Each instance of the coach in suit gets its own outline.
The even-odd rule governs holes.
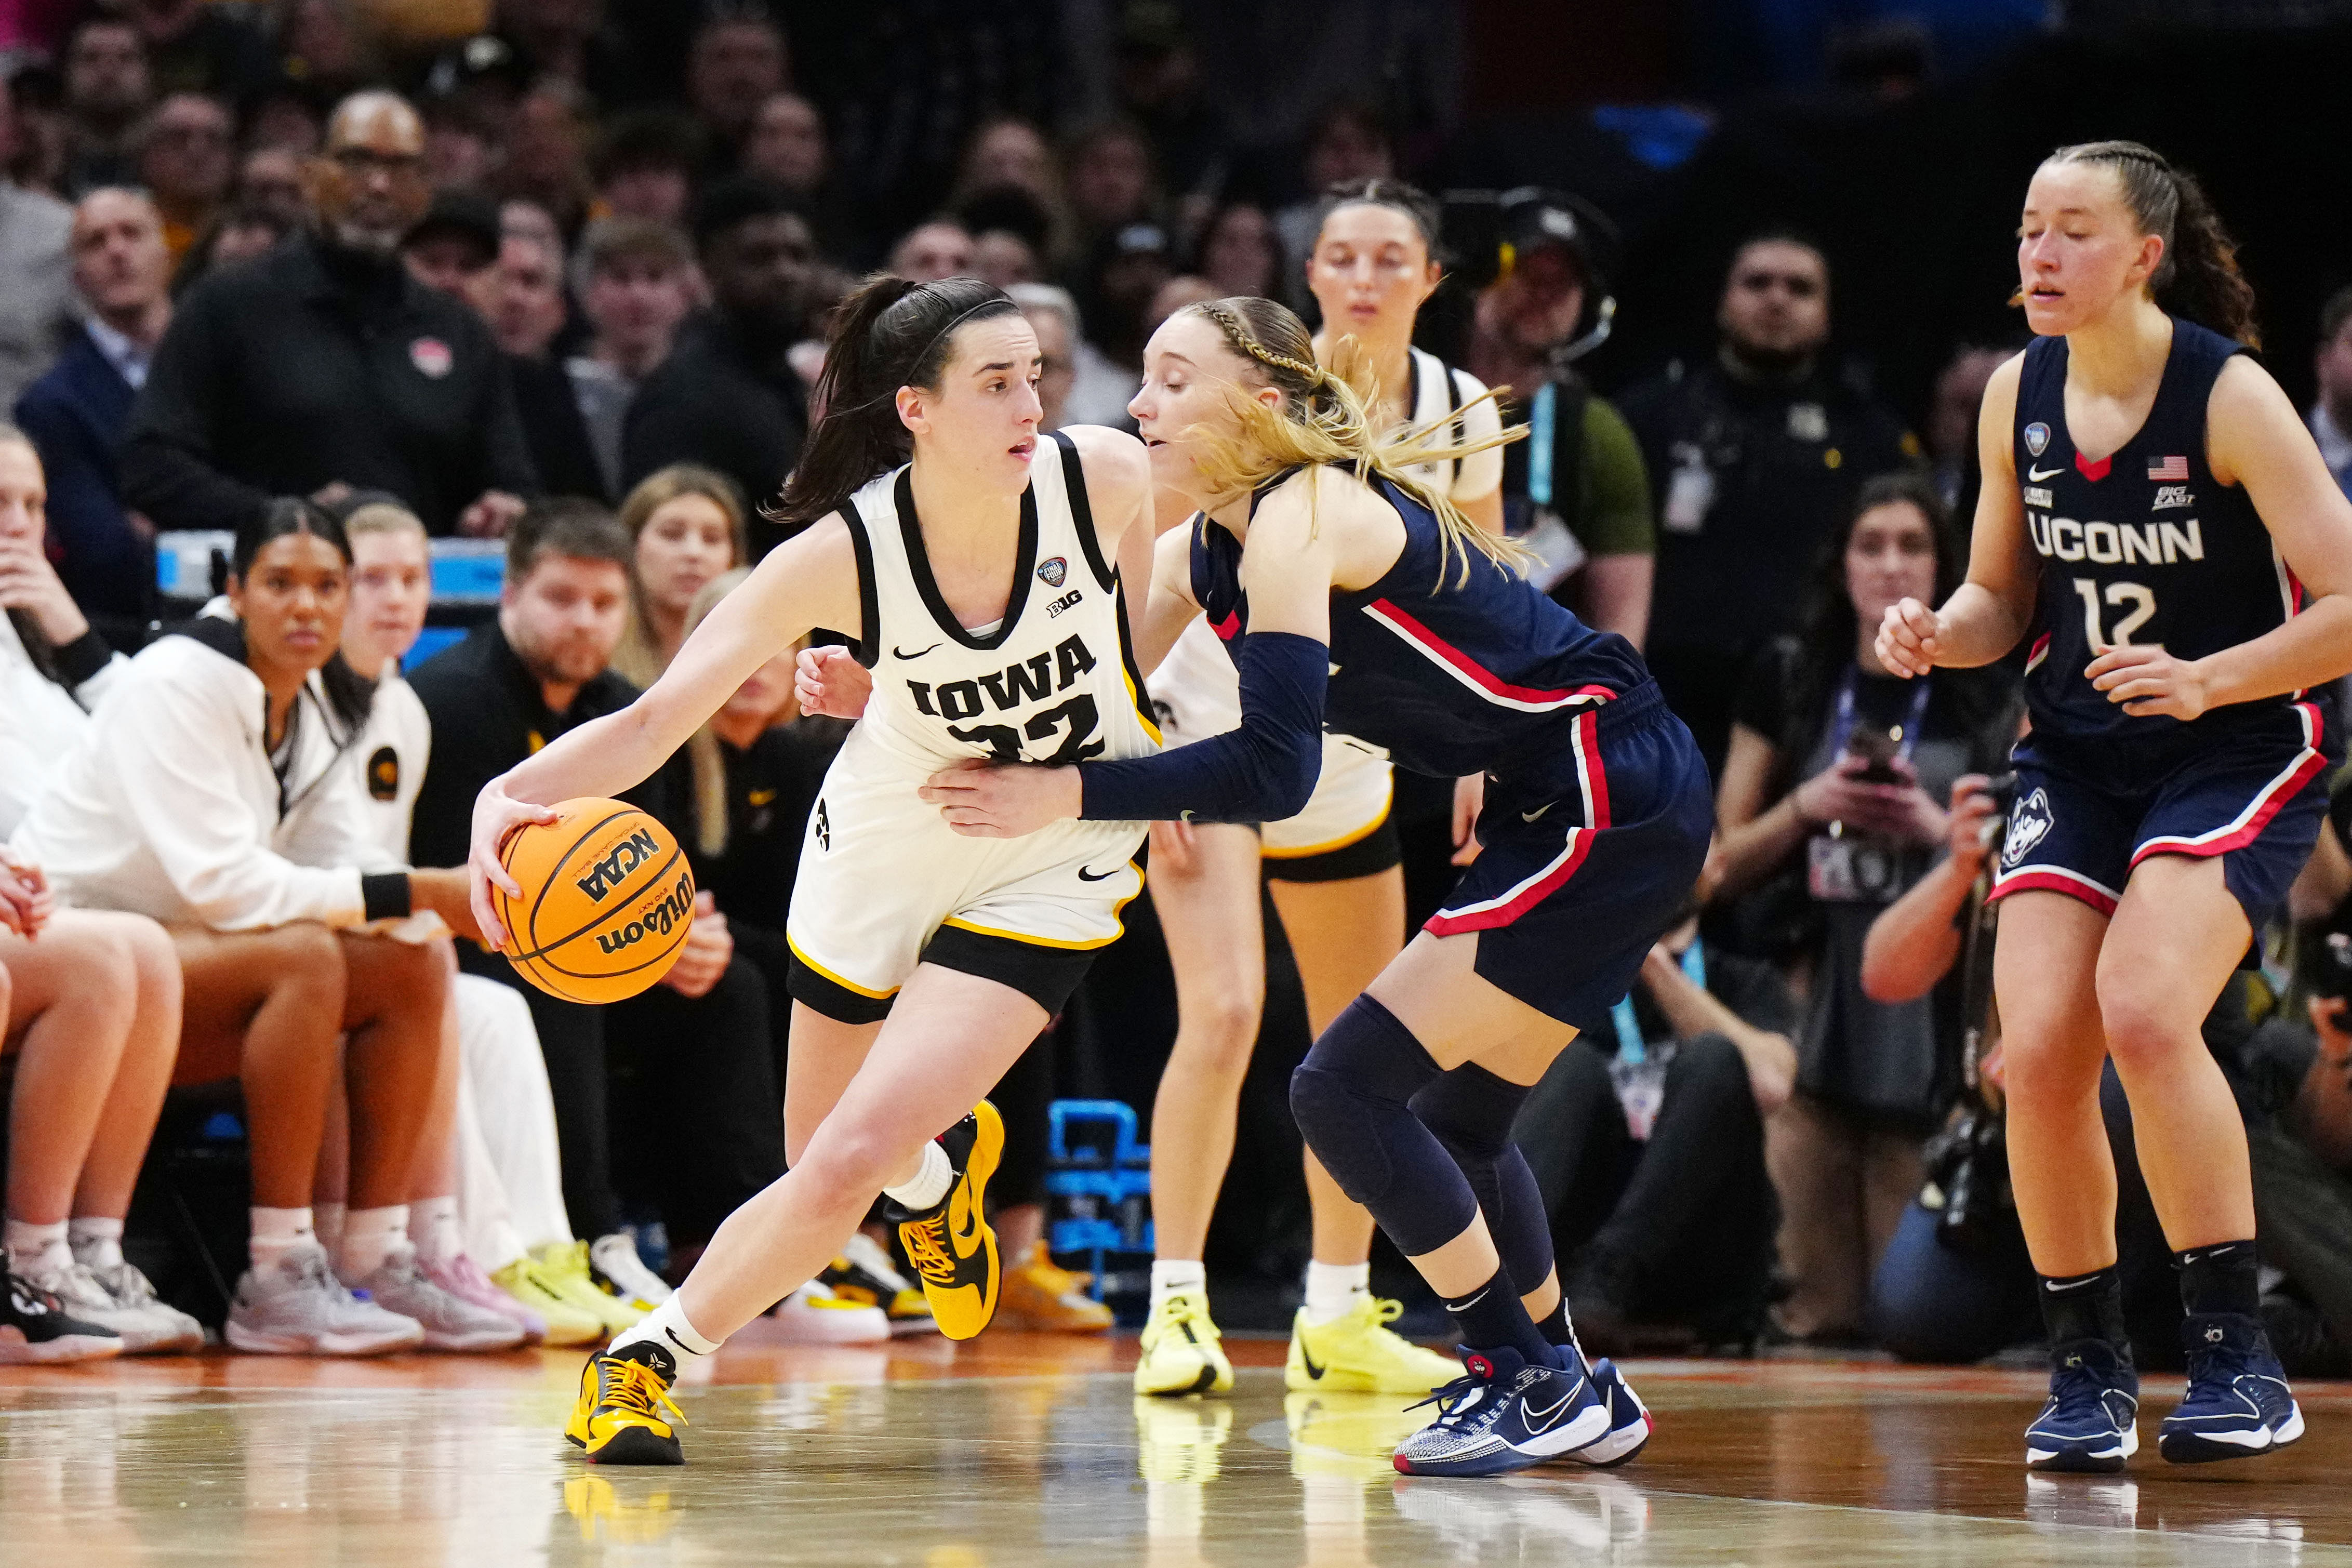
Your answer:
[[[74,210],[70,239],[73,281],[89,314],[70,334],[56,364],[30,385],[16,405],[15,418],[37,448],[47,478],[47,541],[60,577],[86,616],[118,647],[137,647],[152,606],[154,575],[152,526],[123,506],[117,458],[135,394],[144,383],[153,352],[171,319],[170,261],[158,210],[145,194],[107,186],[88,194]]]

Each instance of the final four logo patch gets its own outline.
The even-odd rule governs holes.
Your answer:
[[[1055,556],[1041,563],[1036,569],[1036,576],[1050,587],[1058,588],[1065,581],[1066,574],[1066,557]]]
[[[2031,456],[2039,457],[2046,450],[2050,437],[2050,428],[2045,423],[2036,422],[2027,426],[2022,433]]]

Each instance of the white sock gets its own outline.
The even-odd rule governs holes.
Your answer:
[[[9,1217],[5,1223],[5,1244],[9,1272],[29,1277],[69,1265],[73,1261],[68,1238],[68,1223],[32,1224]]]
[[[347,1226],[348,1213],[347,1205],[341,1202],[316,1203],[312,1209],[314,1233],[320,1246],[326,1249],[331,1258],[339,1254]]]
[[[954,1178],[953,1167],[943,1147],[934,1140],[924,1144],[921,1168],[916,1175],[906,1183],[884,1189],[884,1195],[908,1210],[919,1213],[933,1207],[947,1196]]]
[[[356,1284],[375,1272],[407,1240],[408,1205],[397,1205],[349,1211],[343,1236],[335,1255],[336,1274],[348,1284]]]
[[[407,1234],[421,1260],[430,1266],[448,1263],[463,1254],[465,1247],[457,1197],[451,1195],[421,1200],[409,1205]]]
[[[269,1271],[295,1246],[314,1240],[313,1212],[310,1207],[286,1208],[254,1206],[250,1210],[249,1261],[256,1273]]]
[[[1205,1265],[1200,1260],[1155,1259],[1151,1267],[1150,1309],[1155,1315],[1166,1297],[1181,1292],[1205,1293]]]
[[[104,1269],[120,1266],[124,1261],[120,1246],[125,1224],[121,1217],[78,1216],[70,1220],[68,1235],[70,1247],[77,1260],[92,1268]]]
[[[680,1299],[674,1295],[631,1328],[619,1332],[608,1345],[607,1354],[619,1354],[629,1345],[650,1342],[670,1356],[681,1371],[690,1359],[713,1354],[720,1348],[720,1342],[709,1340],[698,1331],[688,1319]]]
[[[1309,1323],[1319,1326],[1335,1321],[1354,1309],[1359,1300],[1369,1294],[1369,1264],[1337,1265],[1310,1260],[1306,1274],[1304,1306]]]

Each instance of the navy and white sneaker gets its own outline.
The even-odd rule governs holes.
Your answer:
[[[1654,1418],[1611,1359],[1603,1358],[1590,1364],[1589,1377],[1611,1420],[1600,1439],[1583,1447],[1570,1450],[1565,1457],[1573,1462],[1595,1468],[1614,1468],[1633,1461],[1645,1447],[1654,1431]],[[1574,1347],[1557,1347],[1563,1362],[1580,1358]]]
[[[2138,1446],[2137,1425],[2138,1377],[2126,1352],[2104,1340],[2070,1341],[2052,1347],[2051,1397],[2027,1433],[2027,1464],[2032,1470],[2101,1473],[2119,1472]]]
[[[2158,1446],[2163,1459],[2175,1464],[2200,1463],[2256,1456],[2292,1443],[2302,1436],[2305,1424],[2259,1319],[2246,1314],[2191,1314],[2183,1324],[2183,1342],[2188,1362],[2188,1385],[2182,1403],[2160,1426]]]
[[[1392,1459],[1398,1472],[1421,1476],[1484,1477],[1525,1469],[1592,1444],[1608,1434],[1612,1415],[1578,1359],[1574,1370],[1530,1363],[1509,1346],[1480,1352],[1463,1347],[1465,1373],[1419,1404],[1437,1404],[1441,1413],[1435,1421],[1398,1446]]]

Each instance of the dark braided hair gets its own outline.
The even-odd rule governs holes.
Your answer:
[[[2126,203],[2143,231],[2165,241],[2164,255],[2149,284],[2155,301],[2169,314],[2189,320],[2252,347],[2261,347],[2253,291],[2237,266],[2236,246],[2196,178],[2141,142],[2111,140],[2059,147],[2044,162],[2048,163],[2092,163],[2105,164],[2116,172]]]

